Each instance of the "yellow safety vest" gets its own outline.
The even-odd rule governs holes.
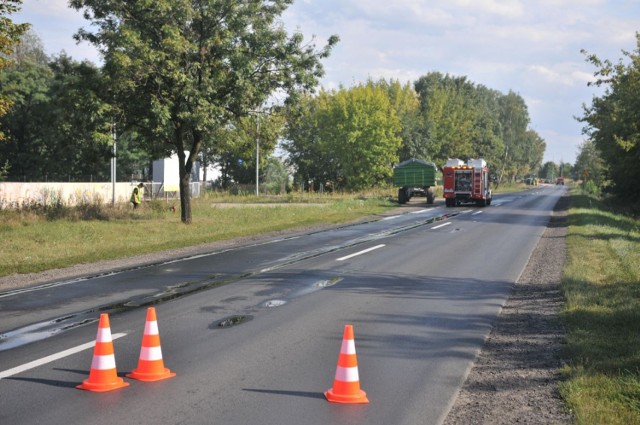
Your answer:
[[[132,192],[130,200],[131,203],[137,204],[141,203],[140,193],[140,189],[139,187],[135,187]]]

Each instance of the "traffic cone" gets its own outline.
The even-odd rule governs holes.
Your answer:
[[[365,393],[360,387],[354,338],[353,325],[345,325],[344,334],[337,366],[333,387],[324,393],[328,401],[338,403],[369,403]]]
[[[142,381],[155,381],[174,377],[176,374],[164,367],[161,349],[160,340],[155,309],[154,307],[148,308],[144,332],[140,354],[138,368],[125,376]]]
[[[130,385],[117,375],[114,352],[111,334],[108,314],[102,313],[100,317],[89,378],[75,388],[97,392],[104,392],[114,390]]]

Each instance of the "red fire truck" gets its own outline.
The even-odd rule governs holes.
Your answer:
[[[456,159],[449,159],[443,169],[444,193],[445,203],[447,207],[457,206],[463,203],[475,203],[480,206],[486,206],[491,204],[492,196],[490,186],[489,171],[485,160],[481,159],[471,159],[465,164],[462,160]]]

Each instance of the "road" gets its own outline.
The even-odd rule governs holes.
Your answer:
[[[27,290],[0,294],[0,424],[24,424],[152,424],[439,424],[444,418],[492,325],[541,235],[564,188],[544,186],[526,192],[497,196],[487,208],[435,206],[356,225],[282,239],[82,280],[54,283]],[[109,311],[118,373],[122,376],[137,367],[147,304],[156,306],[164,363],[178,376],[151,384],[127,379],[131,386],[107,393],[94,393],[75,389],[89,374],[99,312]],[[360,384],[371,403],[359,405],[327,403],[322,392],[332,387],[345,324],[353,324]],[[219,326],[231,318],[242,318],[235,326]]]

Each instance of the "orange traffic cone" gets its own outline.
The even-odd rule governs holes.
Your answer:
[[[353,325],[345,325],[344,334],[336,371],[333,387],[324,393],[328,401],[338,403],[369,403],[365,393],[360,387],[354,338]]]
[[[114,352],[111,334],[108,314],[102,313],[100,317],[89,378],[83,381],[77,388],[90,391],[99,392],[104,392],[114,390],[130,385],[117,375]]]
[[[164,366],[161,349],[160,340],[155,309],[154,307],[148,308],[138,367],[126,376],[141,381],[155,381],[170,378],[176,375]]]

